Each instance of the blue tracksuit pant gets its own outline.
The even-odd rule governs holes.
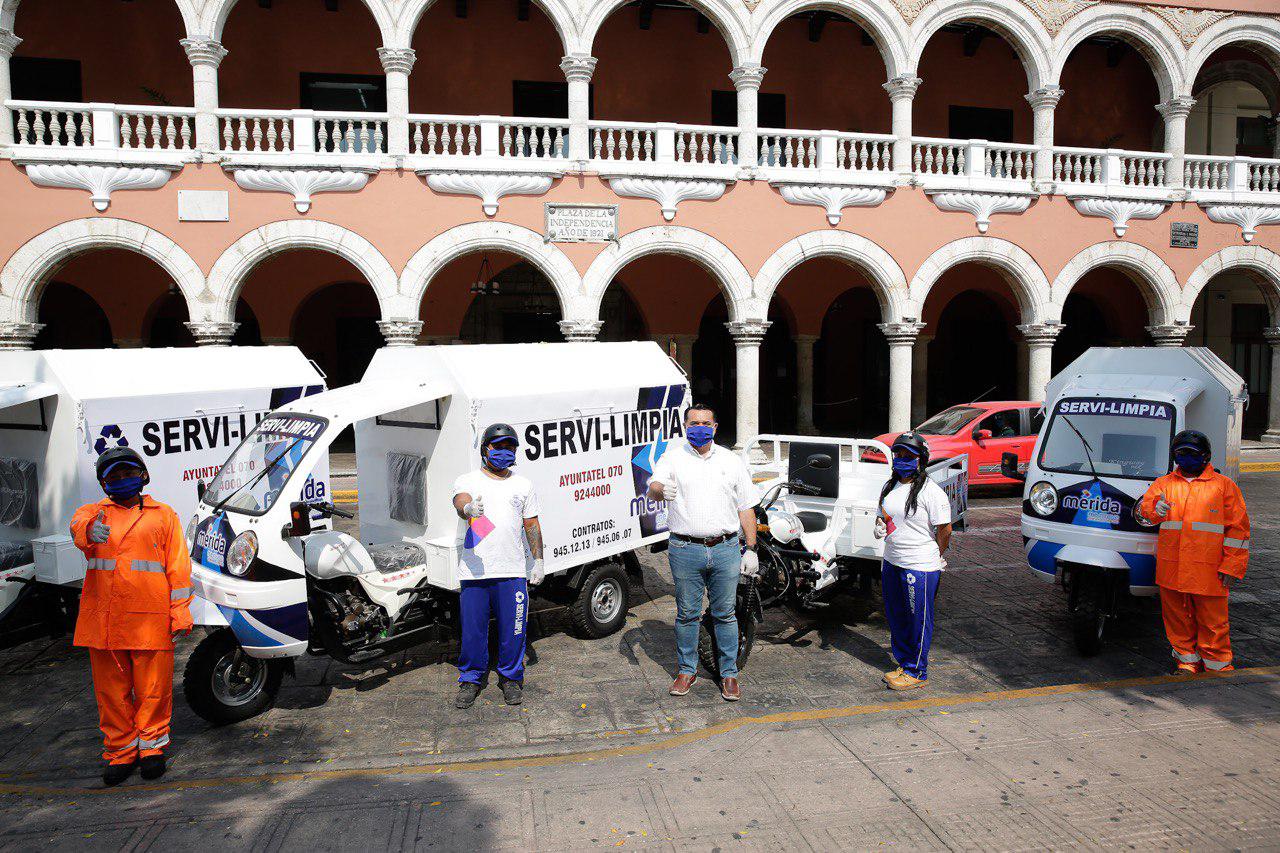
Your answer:
[[[887,562],[882,563],[882,584],[883,610],[890,629],[892,654],[897,663],[907,674],[922,680],[927,678],[928,655],[933,631],[934,603],[941,572],[914,571],[901,568]]]
[[[527,615],[529,606],[527,580],[521,577],[461,581],[460,599],[461,645],[458,662],[460,683],[482,683],[487,676],[489,668],[489,625],[491,616],[496,619],[498,631],[498,653],[497,670],[502,677],[519,682],[523,682]]]

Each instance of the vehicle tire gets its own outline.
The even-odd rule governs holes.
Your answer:
[[[1106,589],[1105,580],[1094,571],[1078,574],[1076,582],[1079,586],[1076,597],[1076,605],[1072,615],[1072,623],[1073,633],[1077,648],[1081,655],[1088,657],[1097,655],[1102,649],[1107,619],[1107,615],[1103,600]]]
[[[598,639],[613,634],[621,628],[629,611],[630,591],[627,575],[622,565],[617,562],[610,561],[597,565],[587,571],[573,601],[568,609],[570,619],[575,635],[585,639]]]
[[[740,672],[745,667],[755,642],[757,621],[755,615],[747,604],[747,598],[740,589],[737,599],[736,613],[739,631],[739,638],[737,663]],[[719,652],[712,629],[712,621],[709,613],[704,615],[700,628],[698,650],[700,661],[704,669],[717,679],[720,675],[719,664]]]
[[[200,642],[187,662],[183,677],[183,691],[188,704],[196,714],[214,726],[230,725],[251,718],[267,710],[274,704],[284,672],[284,665],[282,661],[251,658],[243,653],[232,631],[228,628],[219,628]]]

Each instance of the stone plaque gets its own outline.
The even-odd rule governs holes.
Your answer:
[[[1170,246],[1176,248],[1198,248],[1198,227],[1197,223],[1173,222],[1170,227]]]
[[[196,190],[180,190],[178,194],[178,211],[179,221],[189,221],[224,222],[229,221],[229,195],[227,191]]]
[[[546,238],[547,242],[611,242],[617,239],[617,205],[599,204],[558,204],[546,203],[545,208]]]

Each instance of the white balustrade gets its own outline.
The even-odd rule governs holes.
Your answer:
[[[895,139],[892,135],[841,133],[836,135],[836,168],[849,171],[892,172],[892,152]]]
[[[967,160],[969,144],[965,141],[920,137],[912,137],[912,157],[913,169],[917,174],[930,175],[960,176],[967,173]]]
[[[22,145],[66,147],[86,147],[93,144],[93,108],[86,104],[53,104],[23,101],[8,101],[8,106],[12,114],[15,130],[15,144]]]
[[[1053,181],[1062,183],[1083,184],[1102,184],[1103,178],[1105,152],[1094,149],[1055,147],[1053,157]]]
[[[168,108],[162,109],[135,107],[122,107],[117,110],[119,143],[122,149],[179,151],[189,151],[195,148],[195,112],[194,108],[180,109]]]
[[[1029,181],[1034,177],[1034,160],[1037,146],[1021,144],[983,142],[983,165],[982,174],[987,177],[1004,180]]]
[[[1146,152],[1131,152],[1124,151],[1118,152],[1123,178],[1122,183],[1126,186],[1134,187],[1157,188],[1164,187],[1166,183],[1166,167],[1171,155]]]
[[[247,110],[219,110],[217,114],[221,151],[229,153],[282,153],[295,151],[295,140],[299,138],[294,131],[297,118],[292,111]]]
[[[1256,192],[1280,192],[1280,160],[1269,159],[1265,160],[1253,159],[1248,165],[1248,190]]]
[[[1231,189],[1231,158],[1200,155],[1186,155],[1184,166],[1184,182],[1188,190],[1221,191]]]
[[[387,134],[387,118],[385,114],[356,113],[345,114],[324,112],[315,114],[315,149],[318,153],[331,154],[377,154],[386,152]]]
[[[569,121],[565,120],[546,120],[502,119],[500,125],[500,156],[528,159],[567,158]]]
[[[411,115],[409,119],[410,125],[410,150],[412,154],[434,156],[480,156],[480,122],[474,117],[431,115]]]
[[[677,125],[674,132],[675,140],[675,162],[688,164],[725,165],[738,163],[737,151],[738,133],[737,128],[727,128],[715,126],[697,126]]]
[[[760,129],[758,137],[758,166],[794,169],[819,169],[819,132]]]
[[[589,125],[590,152],[592,159],[609,162],[654,162],[657,158],[657,126],[649,124],[591,121]]]

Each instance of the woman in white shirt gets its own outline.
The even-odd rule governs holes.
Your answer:
[[[883,610],[890,629],[892,653],[899,667],[884,675],[884,680],[892,690],[910,690],[922,687],[927,679],[928,654],[932,636],[935,598],[941,572],[945,565],[942,555],[949,544],[952,529],[951,506],[946,494],[926,473],[929,461],[929,447],[917,433],[908,432],[900,435],[891,448],[892,473],[881,494],[879,517],[876,524],[876,536],[885,540],[882,574]]]

